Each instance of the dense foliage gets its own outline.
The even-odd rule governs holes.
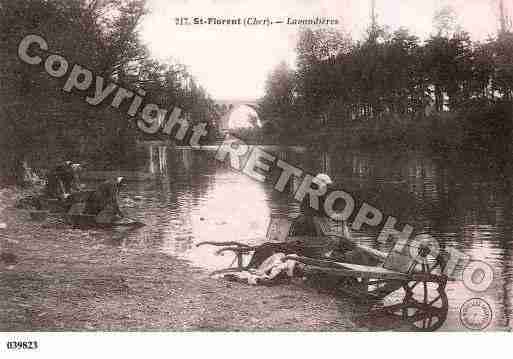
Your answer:
[[[422,122],[427,117],[446,118],[445,113],[457,114],[476,102],[484,106],[494,106],[497,101],[511,101],[513,97],[513,33],[508,29],[502,28],[496,37],[483,42],[472,41],[469,35],[456,24],[451,8],[443,8],[434,18],[434,33],[423,42],[404,28],[391,32],[374,24],[369,28],[366,39],[353,42],[347,34],[325,29],[303,29],[297,45],[297,65],[294,71],[282,62],[268,77],[265,95],[261,104],[263,122],[268,130],[280,130],[287,133],[308,134],[366,126],[371,127],[397,126],[405,130],[413,124]]]
[[[18,58],[17,52],[19,41],[29,34],[36,34],[46,39],[52,52],[58,53],[70,61],[87,67],[95,74],[114,81],[121,86],[132,90],[145,89],[145,103],[153,102],[164,108],[177,106],[187,113],[191,122],[211,122],[216,120],[218,113],[213,101],[182,64],[174,63],[161,63],[151,58],[139,38],[140,24],[147,11],[143,0],[0,0],[0,56],[2,60],[0,96],[0,119],[2,127],[0,145],[3,154],[1,164],[2,178],[10,177],[17,163],[30,157],[50,165],[61,158],[92,159],[118,155],[132,145],[142,134],[136,128],[134,120],[121,111],[108,106],[111,100],[99,107],[90,106],[84,100],[84,95],[69,94],[62,91],[62,87],[67,77],[56,79],[49,76],[42,66],[29,66]]]

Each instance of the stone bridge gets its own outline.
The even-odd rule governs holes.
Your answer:
[[[216,104],[226,109],[226,111],[220,120],[219,129],[222,133],[226,133],[229,129],[229,120],[232,113],[236,110],[242,106],[246,106],[254,110],[258,115],[259,113],[258,101],[255,99],[230,99],[226,100],[215,100]]]

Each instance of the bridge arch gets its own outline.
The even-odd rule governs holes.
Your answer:
[[[259,107],[257,100],[221,100],[216,102],[219,106],[225,110],[220,120],[219,126],[219,130],[223,133],[227,133],[231,129],[230,124],[230,118],[234,113],[242,108],[246,107],[254,111],[257,117],[257,121],[260,123],[261,119]]]

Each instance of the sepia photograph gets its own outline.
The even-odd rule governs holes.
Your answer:
[[[191,333],[198,343],[208,333],[238,333],[255,346],[256,334],[300,342],[311,335],[333,338],[335,346],[355,332],[367,332],[361,341],[372,344],[370,333],[431,333],[429,341],[452,332],[471,342],[469,334],[490,333],[501,336],[512,331],[513,278],[513,0],[0,0],[0,353],[43,352],[45,333],[96,334],[119,333]],[[142,335],[126,336],[126,342],[137,341]],[[261,355],[270,355],[270,347],[261,348]]]

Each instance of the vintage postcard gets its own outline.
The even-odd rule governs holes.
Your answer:
[[[0,331],[5,333],[0,344],[6,353],[38,351],[43,344],[38,332],[197,332],[239,332],[495,332],[511,332],[513,299],[513,0],[287,0],[279,1],[213,0],[0,0]]]

